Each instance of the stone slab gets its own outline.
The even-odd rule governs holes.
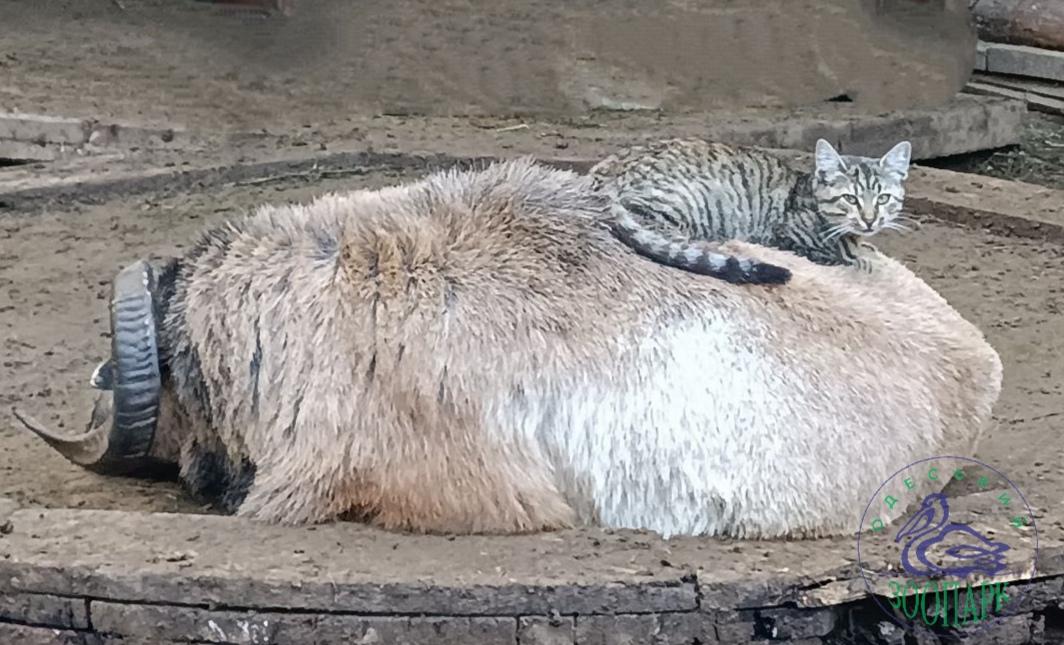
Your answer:
[[[1015,45],[996,43],[988,43],[986,47],[986,71],[994,73],[1008,74],[1060,81],[1064,81],[1064,52],[1055,51],[1024,45]]]
[[[44,147],[50,145],[74,148],[121,146],[125,147],[188,146],[196,142],[197,137],[182,128],[155,127],[89,118],[76,118],[43,114],[11,112],[0,112],[0,142],[20,142]]]
[[[912,175],[910,194],[907,198],[908,208],[915,213],[929,215],[968,226],[984,228],[1011,235],[1064,242],[1064,191],[1022,182],[928,168],[921,168]]]
[[[388,616],[346,616],[316,613],[285,613],[217,611],[184,607],[93,602],[91,606],[94,631],[103,634],[141,638],[155,638],[206,643],[375,643],[432,643],[440,645],[463,645],[470,643],[489,645],[515,645],[516,624],[514,618],[496,617],[410,617]],[[529,641],[543,645],[553,645],[554,641]]]
[[[699,643],[706,645],[727,641],[718,641],[714,625],[707,617],[694,614],[651,614],[600,616],[578,616],[576,620],[575,645],[643,645],[651,642],[657,645],[687,645],[691,643]]]
[[[451,542],[439,537],[394,535],[351,524],[285,529],[224,517],[126,513],[109,511],[38,510],[17,512],[12,517],[13,531],[0,542],[0,593],[36,592],[107,599],[222,607],[324,610],[374,614],[483,615],[589,614],[694,610],[698,593],[686,570],[661,568],[667,546],[659,542],[654,549],[640,549],[623,536],[574,534],[564,536],[553,534],[512,538],[467,537]],[[595,539],[608,546],[608,554],[574,568],[574,549]],[[271,549],[248,549],[247,544],[270,544]],[[440,562],[441,548],[455,557]]]
[[[575,619],[571,616],[524,616],[517,619],[517,642],[521,645],[573,645],[575,637]]]
[[[0,620],[44,624],[75,635],[83,633],[61,627],[92,625],[92,635],[229,643],[314,641],[308,635],[332,635],[330,642],[426,642],[427,635],[451,635],[437,643],[460,642],[461,635],[476,634],[480,643],[523,643],[638,643],[650,635],[659,643],[744,642],[757,638],[817,638],[841,623],[852,603],[801,609],[798,603],[812,590],[858,577],[846,555],[854,548],[851,539],[757,542],[680,538],[668,541],[637,531],[578,530],[525,536],[448,538],[394,534],[347,523],[298,528],[271,526],[230,517],[38,509],[13,512],[11,532],[0,538],[0,593],[22,609]],[[1039,579],[1030,583],[1019,610],[1029,617],[1057,606],[1064,567],[1064,546],[1046,539],[1039,563]],[[87,618],[75,609],[88,601]]]
[[[576,642],[580,645],[637,645],[644,643],[653,642],[654,637],[661,632],[658,617],[653,615],[639,615],[635,616],[581,616],[576,618]]]
[[[228,166],[207,166],[175,168],[174,164],[158,165],[145,164],[136,158],[123,158],[113,154],[96,156],[50,168],[45,173],[39,168],[26,169],[19,167],[0,172],[0,208],[23,208],[56,200],[77,200],[96,201],[152,191],[174,191],[255,180],[279,174],[310,171],[315,168],[390,167],[422,166],[432,163],[434,156],[410,156],[372,153],[363,150],[330,154],[324,158],[304,156]]]
[[[768,632],[773,639],[790,640],[825,636],[835,628],[837,617],[836,611],[829,609],[803,609],[775,608],[758,612],[761,629]]]
[[[0,112],[0,140],[10,140],[34,143],[59,143],[71,145],[79,145],[86,142],[89,135],[89,121],[81,119],[51,115],[33,115],[20,113]]]
[[[901,139],[909,139],[913,145],[912,159],[919,160],[996,148],[1018,143],[1025,107],[1022,101],[995,97],[979,97],[959,95],[946,105],[930,109],[915,109],[883,114],[853,114],[846,118],[827,118],[811,114],[789,121],[772,123],[752,119],[743,124],[711,124],[700,137],[744,145],[812,151],[818,138],[828,139],[846,154],[869,155],[882,154]]]
[[[1040,609],[1064,602],[1064,577],[1050,577],[1032,582],[1024,587],[1022,594],[1012,594],[1010,601],[1004,605],[999,613],[1003,615],[1018,615],[1031,613]]]
[[[33,162],[50,162],[63,157],[63,152],[59,146],[51,145],[43,145],[35,143],[0,139],[0,158],[24,163]]]
[[[716,624],[715,629],[716,638],[722,643],[751,643],[757,633],[757,625],[752,622],[735,622],[731,623]]]
[[[61,597],[44,594],[16,594],[0,593],[0,621],[6,621],[34,625],[41,625],[71,629],[89,629],[87,601],[81,598]]]
[[[108,640],[97,634],[76,631],[43,627],[35,627],[17,624],[0,623],[0,643],[15,645],[106,645]],[[153,641],[153,645],[169,645],[161,641]],[[126,645],[123,640],[122,645]]]

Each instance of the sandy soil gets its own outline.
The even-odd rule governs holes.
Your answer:
[[[735,109],[817,104],[842,95],[871,112],[940,103],[961,87],[971,60],[957,54],[975,46],[955,7],[942,12],[921,2],[896,0],[890,10],[842,0],[764,4],[713,0],[694,3],[661,3],[647,12],[645,3],[619,0],[607,12],[594,0],[470,3],[457,0],[301,0],[290,18],[268,19],[188,0],[0,0],[0,109],[172,122],[202,129],[281,130],[337,120],[352,112],[491,114],[509,110],[559,113],[608,105]]]
[[[91,206],[69,206],[38,213],[11,214],[0,217],[0,335],[3,339],[0,438],[0,494],[32,505],[194,512],[198,508],[173,485],[103,478],[69,465],[14,424],[6,410],[16,403],[47,423],[66,429],[83,427],[91,395],[85,382],[95,362],[108,352],[106,300],[109,282],[118,268],[139,256],[177,253],[203,226],[222,221],[264,201],[304,200],[324,191],[377,186],[405,179],[399,172],[383,172],[308,185],[298,178],[248,186],[232,186],[212,192],[172,196],[142,196]],[[1005,388],[996,413],[1000,423],[981,446],[979,456],[1012,476],[1054,527],[1042,526],[1043,530],[1061,531],[1063,480],[1059,466],[1064,456],[1064,442],[1059,441],[1059,428],[1064,416],[1061,375],[1064,370],[1064,248],[1046,242],[1004,237],[931,220],[916,235],[883,237],[880,247],[906,262],[987,334],[1005,361]]]

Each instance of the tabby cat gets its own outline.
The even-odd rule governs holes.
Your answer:
[[[885,229],[908,230],[901,215],[911,152],[909,141],[898,143],[880,159],[840,155],[827,141],[817,141],[813,172],[797,171],[777,157],[762,150],[691,139],[674,139],[633,147],[602,160],[589,171],[595,188],[612,197],[611,229],[618,238],[640,254],[665,265],[738,283],[785,284],[791,277],[787,269],[748,258],[726,255],[717,245],[732,238],[791,251],[819,264],[869,266],[862,258],[865,249],[876,250],[861,239]]]

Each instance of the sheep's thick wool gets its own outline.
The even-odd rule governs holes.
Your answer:
[[[468,172],[442,172],[403,186],[324,196],[306,205],[267,206],[241,221],[213,230],[177,265],[161,332],[168,369],[157,452],[172,451],[191,487],[206,490],[203,469],[224,464],[225,497],[238,515],[286,524],[353,517],[387,528],[434,532],[522,532],[585,524],[650,529],[667,535],[810,536],[852,532],[870,494],[899,467],[933,454],[969,454],[990,416],[1001,386],[1002,364],[981,333],[902,264],[880,255],[871,273],[818,265],[786,252],[735,242],[723,248],[790,269],[792,281],[781,287],[740,286],[655,264],[616,241],[603,224],[609,209],[578,174],[515,160]]]

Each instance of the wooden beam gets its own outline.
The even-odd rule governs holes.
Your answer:
[[[1053,114],[1064,115],[1064,87],[1021,78],[1009,77],[1002,78],[987,74],[976,74],[965,87],[967,93],[1004,97],[1026,101],[1028,109]]]
[[[987,41],[1037,47],[1055,50],[1064,50],[1064,0],[977,0],[971,9],[980,38]]]
[[[1060,81],[1064,81],[1064,52],[1054,51],[1030,46],[995,43],[986,43],[986,71],[994,73],[1008,74]]]

